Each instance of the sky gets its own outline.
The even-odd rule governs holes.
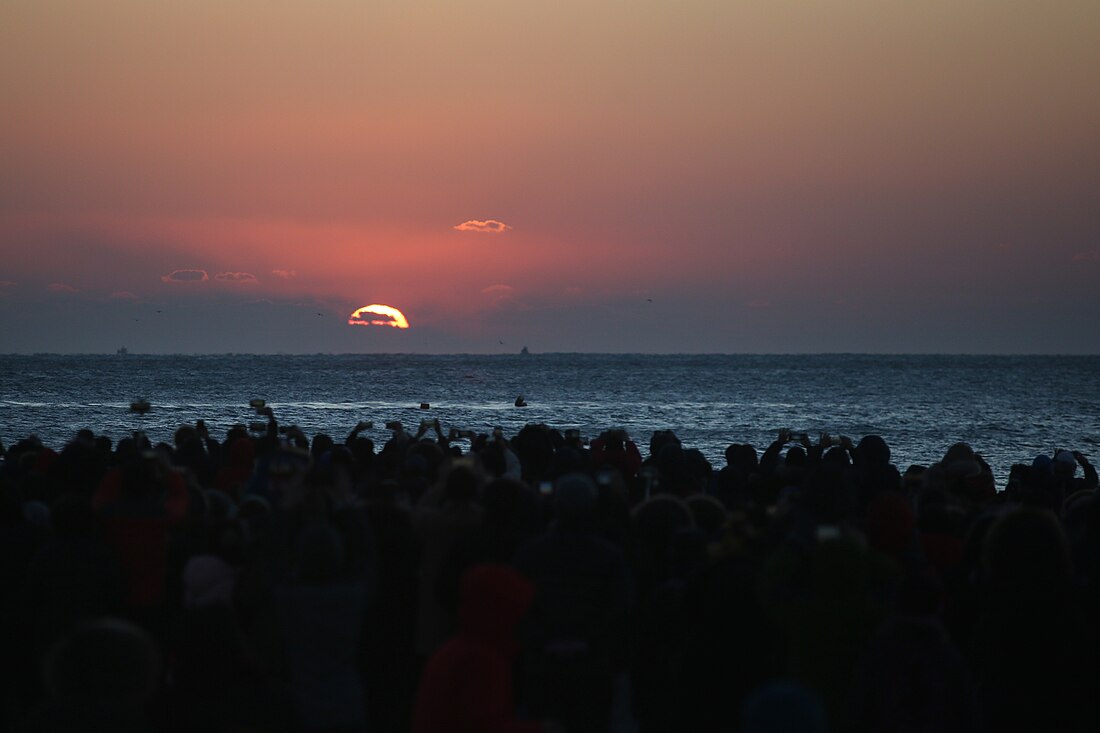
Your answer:
[[[930,0],[898,4],[871,0],[558,0],[554,2],[378,0],[192,0],[181,4],[144,0],[4,0],[0,16],[0,352],[317,353],[640,352],[1100,353],[1100,4],[1092,0]],[[350,315],[370,303],[398,309],[410,327],[399,328]]]

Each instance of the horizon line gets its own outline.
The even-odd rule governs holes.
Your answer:
[[[1100,356],[1100,352],[989,352],[915,351],[878,352],[874,351],[736,352],[714,352],[692,351],[676,352],[598,351],[458,352],[219,352],[163,352],[157,351],[143,352],[129,351],[125,353],[111,352],[67,352],[37,351],[33,352],[0,352],[0,357],[83,356],[107,356],[123,358],[138,356],[176,357],[233,356],[254,356],[303,357],[326,356],[342,357],[359,356],[468,356],[491,357],[520,356],[642,356],[646,357],[719,356],[815,357],[820,356],[961,356],[984,357],[1093,357]]]

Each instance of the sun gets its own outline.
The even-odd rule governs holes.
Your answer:
[[[409,329],[409,324],[403,313],[398,309],[388,305],[378,304],[371,304],[355,310],[348,319],[348,325],[367,326],[387,326],[400,329]]]

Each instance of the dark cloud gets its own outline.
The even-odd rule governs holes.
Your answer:
[[[1075,254],[1072,258],[1072,261],[1077,262],[1100,262],[1100,252],[1084,252]]]
[[[115,300],[136,301],[140,298],[135,293],[128,291],[113,291],[110,297]]]
[[[253,283],[257,282],[256,276],[247,272],[219,272],[214,275],[215,280],[224,282],[247,283]]]
[[[52,292],[57,293],[66,293],[66,294],[79,292],[77,288],[67,284],[58,282],[48,284],[47,288]]]
[[[483,233],[502,233],[511,229],[512,227],[498,220],[491,219],[487,220],[468,220],[452,228],[459,231],[467,231]]]
[[[206,271],[201,269],[179,269],[161,277],[162,281],[168,283],[182,283],[207,281],[209,277]]]

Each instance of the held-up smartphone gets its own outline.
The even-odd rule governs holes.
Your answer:
[[[541,481],[539,484],[539,491],[540,495],[545,496],[549,496],[553,494],[553,483],[550,481]]]

